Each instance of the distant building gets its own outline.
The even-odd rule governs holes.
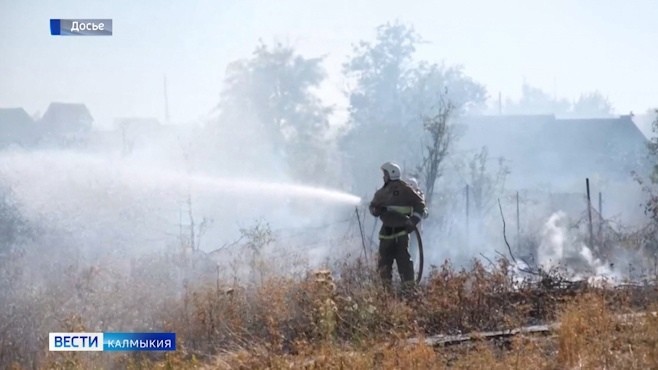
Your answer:
[[[647,139],[632,121],[631,116],[621,116],[617,118],[577,119],[556,119],[554,115],[503,116],[465,116],[456,128],[461,136],[454,145],[457,151],[476,152],[486,145],[490,159],[503,157],[511,172],[511,179],[515,187],[536,187],[542,185],[550,185],[555,189],[568,187],[575,183],[584,184],[585,177],[596,178],[610,182],[625,181],[631,178],[631,171],[640,172],[647,168]]]
[[[626,222],[642,222],[643,193],[631,173],[648,174],[651,166],[647,156],[647,139],[634,123],[629,115],[612,118],[580,119],[556,119],[554,115],[464,116],[455,127],[458,137],[454,144],[453,153],[471,158],[485,146],[488,150],[488,170],[493,174],[497,169],[496,160],[502,157],[510,172],[505,183],[506,191],[521,191],[521,201],[546,205],[549,212],[562,210],[575,219],[581,219],[587,208],[585,179],[590,178],[592,206],[598,210],[598,192],[602,193],[604,217],[620,217]]]
[[[79,103],[61,103],[55,102],[51,103],[39,122],[39,127],[46,142],[53,142],[59,144],[69,145],[86,139],[92,128],[93,118],[86,105]]]
[[[13,144],[21,146],[32,146],[36,140],[36,129],[34,120],[31,118],[23,108],[0,108],[0,148],[3,148]]]

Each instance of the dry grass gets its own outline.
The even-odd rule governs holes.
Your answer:
[[[175,367],[242,369],[266,368],[341,369],[380,369],[399,368],[422,369],[463,368],[475,369],[656,368],[658,355],[658,319],[654,316],[618,316],[647,308],[649,301],[656,302],[657,294],[636,301],[630,289],[595,288],[584,285],[565,286],[545,280],[558,277],[546,276],[536,283],[515,284],[505,260],[491,271],[476,263],[469,269],[455,270],[447,263],[434,271],[415,299],[405,300],[389,296],[380,290],[372,271],[360,265],[343,265],[340,278],[334,280],[328,271],[316,272],[299,281],[273,281],[262,286],[252,295],[243,290],[228,297],[219,292],[220,299],[237,301],[243,306],[241,319],[235,321],[235,307],[216,305],[216,320],[224,320],[233,329],[223,331],[223,343],[216,343],[211,355],[198,362],[183,359],[185,350],[166,360],[152,364],[159,366],[175,361]],[[520,336],[492,341],[479,340],[456,346],[433,348],[423,343],[409,344],[406,339],[430,334],[508,329],[522,325],[553,320],[562,322],[560,329],[546,336]],[[204,336],[199,331],[180,335]],[[205,344],[220,337],[203,338]],[[190,354],[198,349],[186,347]]]
[[[108,327],[133,327],[148,331],[170,331],[178,333],[177,351],[172,353],[51,353],[46,351],[44,338],[38,338],[39,351],[29,352],[29,344],[14,343],[12,352],[0,351],[2,367],[29,368],[155,368],[290,369],[372,369],[407,368],[411,369],[474,368],[490,369],[531,368],[543,369],[658,368],[658,318],[652,315],[619,317],[626,313],[651,311],[658,307],[658,296],[654,287],[634,288],[597,288],[581,284],[568,284],[554,274],[532,281],[516,281],[506,260],[487,268],[475,260],[469,269],[455,269],[448,263],[434,269],[413,298],[405,299],[387,294],[381,289],[373,269],[357,260],[342,263],[331,270],[310,271],[301,278],[270,276],[258,285],[210,283],[188,284],[183,290],[166,298],[167,287],[153,288],[140,298],[136,291],[124,292],[123,297],[138,301],[104,309],[101,304],[121,299],[117,292],[88,277],[78,307],[85,304],[84,311],[64,310],[55,298],[50,307],[59,307],[56,316],[67,318],[56,323],[46,321],[47,315],[35,326],[48,330],[108,331]],[[509,329],[521,326],[556,321],[562,322],[560,329],[548,335],[527,335],[495,340],[478,340],[458,345],[432,348],[423,343],[411,345],[407,340],[412,337]],[[139,290],[148,288],[148,280],[140,274]],[[130,310],[134,305],[147,306],[152,303],[151,309]],[[44,308],[30,316],[38,320],[37,313],[46,314]],[[15,334],[5,330],[3,337],[10,337]],[[128,280],[121,287],[131,286]]]

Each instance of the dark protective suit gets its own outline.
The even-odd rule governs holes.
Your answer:
[[[414,285],[414,273],[413,262],[409,253],[409,233],[413,228],[428,212],[422,195],[405,182],[400,180],[389,180],[383,187],[376,192],[370,204],[369,209],[372,215],[381,219],[383,224],[379,234],[380,243],[379,249],[378,272],[386,287],[390,289],[392,281],[392,265],[395,260],[404,287]]]

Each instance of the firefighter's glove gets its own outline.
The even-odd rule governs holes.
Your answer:
[[[420,221],[420,219],[416,216],[412,216],[408,218],[405,225],[405,230],[408,232],[406,233],[410,233],[416,230],[416,226]]]
[[[373,216],[378,217],[386,211],[386,207],[373,205],[371,204],[369,208],[370,212]]]

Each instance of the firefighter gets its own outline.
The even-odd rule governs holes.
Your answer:
[[[380,218],[383,224],[379,234],[380,243],[379,249],[378,272],[386,288],[390,290],[392,285],[392,265],[395,260],[402,283],[403,292],[407,291],[414,286],[414,272],[413,263],[409,251],[409,234],[414,231],[421,219],[427,215],[427,210],[423,197],[408,184],[401,180],[401,169],[396,163],[388,162],[382,165],[384,185],[375,194],[369,206],[370,213],[374,216]]]

